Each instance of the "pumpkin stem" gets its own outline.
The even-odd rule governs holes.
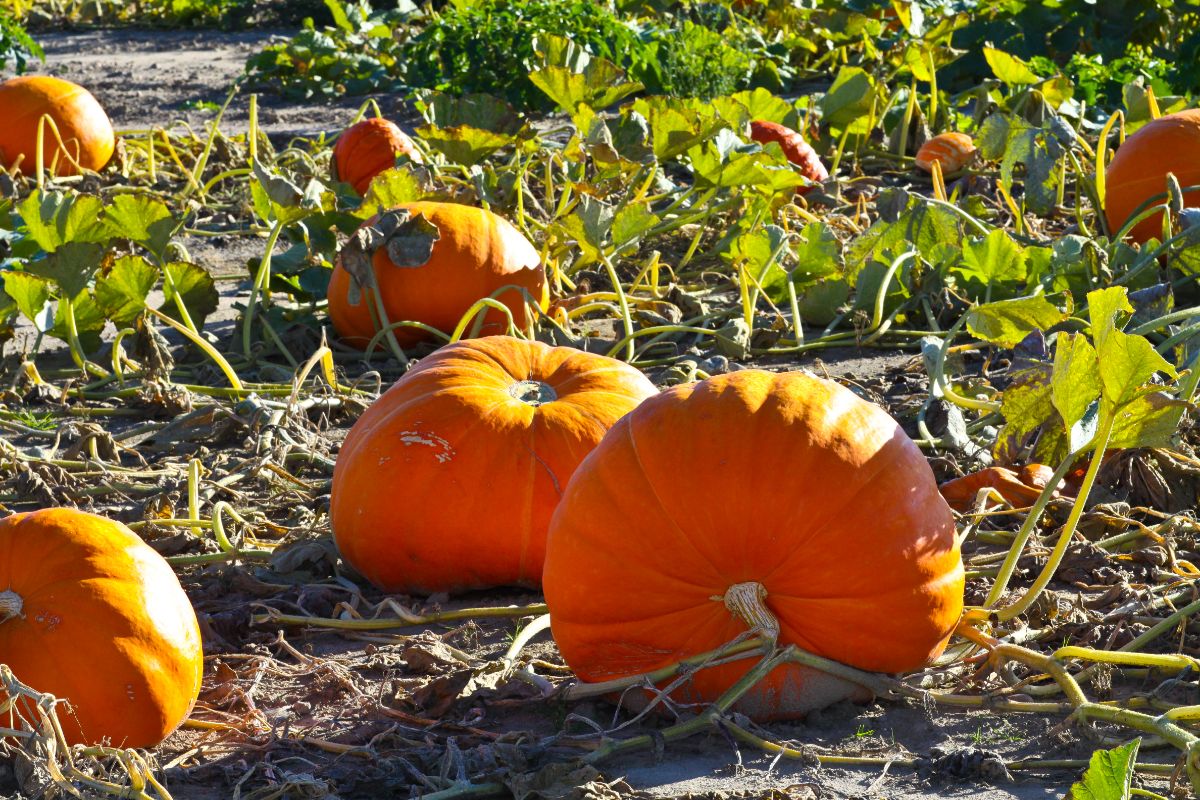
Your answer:
[[[4,622],[15,617],[23,617],[23,601],[20,595],[10,590],[6,590],[0,593],[0,623]]]
[[[557,400],[557,394],[551,386],[539,381],[528,380],[515,383],[508,388],[511,396],[520,401],[536,407]]]
[[[713,599],[721,599],[728,610],[741,619],[753,630],[766,636],[773,642],[778,639],[780,631],[778,619],[767,607],[764,602],[768,592],[761,583],[752,581],[731,585],[722,598]]]

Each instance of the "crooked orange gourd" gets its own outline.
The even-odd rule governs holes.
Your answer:
[[[1167,172],[1173,173],[1182,188],[1200,184],[1200,109],[1190,109],[1161,117],[1140,128],[1121,144],[1107,168],[1105,176],[1105,212],[1110,232],[1114,235],[1130,218],[1137,208],[1152,197],[1167,192]],[[1162,216],[1160,211],[1137,223],[1128,234],[1138,244],[1162,235]],[[1184,193],[1185,206],[1200,207],[1200,191]]]
[[[383,118],[367,118],[349,127],[339,136],[333,150],[332,159],[333,179],[350,183],[359,195],[365,195],[373,178],[385,170],[394,166],[397,158],[404,154],[419,164],[421,157],[412,140],[395,124]]]
[[[656,392],[654,387],[636,368],[600,355],[496,335],[449,345],[420,361],[358,419],[343,444],[335,466],[331,496],[331,522],[338,549],[351,565],[384,591],[428,593],[515,584],[540,585],[549,520],[573,472],[615,421]]]
[[[44,115],[53,120],[66,151],[60,145],[49,125],[43,131],[43,164],[59,176],[77,174],[76,164],[85,169],[97,171],[107,165],[115,150],[115,137],[111,123],[103,108],[87,90],[69,81],[47,76],[22,76],[9,79],[0,84],[0,159],[6,170],[32,174],[35,169],[39,122]]]
[[[416,321],[450,333],[464,315],[479,299],[492,296],[509,309],[518,328],[527,324],[526,293],[544,310],[548,305],[548,290],[537,250],[512,224],[487,210],[454,203],[423,201],[404,204],[366,221],[340,255],[327,291],[329,314],[336,331],[349,343],[364,348],[379,329],[378,303],[382,303],[388,322]],[[507,323],[504,313],[492,308],[485,313],[481,335],[504,333]],[[395,334],[402,347],[428,338],[428,334],[415,327],[399,327]]]
[[[750,620],[775,619],[780,642],[865,670],[893,673],[919,668],[942,651],[962,611],[964,575],[951,513],[922,454],[888,414],[835,383],[803,374],[744,370],[667,390],[622,418],[576,472],[551,523],[543,584],[554,636],[563,657],[582,681],[595,682],[648,672],[718,648],[751,629]],[[797,664],[778,666],[734,707],[758,720],[795,718],[837,700],[865,695],[862,688]],[[682,701],[713,702],[754,664],[752,659],[700,669],[673,696]]]
[[[788,161],[797,167],[800,174],[814,184],[828,180],[829,174],[816,152],[800,133],[780,124],[764,120],[755,120],[750,123],[751,139],[760,144],[775,143],[779,145]],[[812,190],[812,185],[797,187],[796,193],[803,195]]]
[[[915,165],[923,171],[932,172],[934,161],[939,162],[943,174],[956,173],[966,166],[976,157],[977,149],[970,135],[957,132],[944,132],[929,139],[919,148],[915,158]]]
[[[172,569],[161,556],[121,523],[70,508],[51,508],[0,519],[0,662],[9,665],[18,679],[37,690],[69,701],[70,711],[58,711],[68,743],[96,744],[105,739],[120,747],[152,747],[161,741],[188,716],[199,693],[203,668],[201,638],[196,616]]]

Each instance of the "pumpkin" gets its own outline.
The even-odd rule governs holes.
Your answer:
[[[1016,471],[1001,467],[990,467],[944,482],[938,489],[950,506],[958,512],[972,511],[979,491],[984,488],[992,488],[1013,507],[1022,507],[1032,505],[1052,478],[1054,469],[1042,464],[1028,464]]]
[[[373,177],[394,166],[398,157],[403,155],[420,164],[421,157],[412,140],[391,121],[381,118],[368,118],[350,126],[339,137],[333,150],[331,166],[333,179],[350,183],[359,195],[365,195]]]
[[[119,747],[149,747],[158,744],[188,716],[199,694],[203,668],[203,655],[197,618],[174,572],[164,559],[122,523],[70,508],[50,508],[0,519],[0,661],[10,666],[17,678],[35,689],[68,701],[71,711],[58,713],[68,743],[94,744],[104,739]]]
[[[1104,208],[1110,232],[1114,235],[1130,218],[1136,209],[1152,197],[1167,192],[1166,173],[1173,173],[1182,188],[1200,184],[1200,109],[1190,109],[1161,117],[1148,123],[1127,138],[1117,150],[1106,170]],[[1162,235],[1162,217],[1160,212],[1141,221],[1130,230],[1129,237],[1139,244]],[[1185,204],[1190,207],[1200,206],[1200,192],[1189,192],[1184,195]]]
[[[77,170],[72,160],[84,169],[98,171],[108,163],[115,149],[115,137],[111,123],[103,108],[87,90],[69,81],[47,76],[23,76],[9,79],[0,84],[0,116],[5,122],[0,128],[0,161],[9,172],[20,171],[30,175],[35,169],[39,121],[47,114],[54,122],[66,151],[60,145],[48,123],[43,132],[43,164],[58,175],[74,175]]]
[[[934,161],[939,162],[943,173],[955,173],[961,170],[975,158],[977,150],[972,139],[969,135],[957,132],[944,132],[929,139],[923,143],[916,154],[915,161],[917,167],[927,172],[932,172]]]
[[[365,222],[348,245],[341,251],[327,290],[329,315],[336,330],[349,344],[365,347],[378,330],[375,291],[383,304],[389,323],[417,321],[449,333],[473,304],[507,286],[523,287],[544,311],[548,305],[548,288],[537,250],[512,224],[487,210],[453,203],[421,201],[401,205]],[[525,294],[511,288],[495,298],[510,310],[517,327],[527,323]],[[507,321],[502,312],[491,308],[485,315],[481,335],[504,333]],[[419,328],[396,328],[396,339],[405,347],[428,337]]]
[[[799,168],[800,174],[813,183],[819,183],[828,179],[829,174],[816,152],[804,139],[800,133],[780,124],[764,120],[755,120],[750,123],[751,139],[760,144],[775,143],[779,145],[788,161]],[[797,187],[797,194],[804,194],[810,191],[813,187],[809,185]]]
[[[344,441],[336,462],[331,493],[331,521],[336,543],[346,561],[384,591],[429,593],[504,585],[540,585],[549,520],[576,466],[596,445],[615,421],[657,391],[637,369],[601,355],[496,335],[449,345],[421,360],[359,418]]]
[[[812,653],[865,670],[893,673],[919,668],[941,653],[962,611],[964,576],[952,515],[921,452],[887,413],[833,382],[803,374],[744,370],[669,389],[624,417],[578,468],[551,522],[544,577],[552,631],[563,658],[583,682],[597,682],[649,672],[721,647],[753,627]],[[743,697],[734,708],[758,720],[790,719],[843,698],[867,699],[866,689],[791,662],[777,667]],[[685,702],[713,702],[754,664],[752,658],[700,669],[672,697]]]

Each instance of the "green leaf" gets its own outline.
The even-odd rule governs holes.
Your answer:
[[[1038,83],[1043,79],[1035,74],[1025,62],[1010,54],[995,48],[984,46],[983,51],[985,59],[995,75],[1004,83],[1011,86],[1029,85]]]
[[[67,243],[76,242],[102,242],[109,238],[107,228],[101,218],[103,203],[99,198],[81,194],[68,194],[36,190],[20,203],[17,208],[28,234],[45,252],[50,253]]]
[[[581,257],[577,263],[584,264],[598,261],[613,228],[616,213],[614,207],[588,195],[582,195],[577,209],[560,223],[567,236],[581,251]]]
[[[805,183],[805,179],[778,154],[774,156],[765,153],[756,145],[752,147],[740,144],[741,140],[727,130],[723,130],[712,140],[704,142],[688,151],[688,157],[691,162],[698,183],[714,187],[729,188],[744,186],[759,186],[770,187],[773,193],[784,189],[793,189]]]
[[[101,263],[105,251],[103,246],[97,243],[80,241],[71,241],[61,245],[43,260],[30,262],[27,267],[28,271],[54,281],[58,288],[60,296],[73,297],[86,290]]]
[[[803,284],[827,278],[841,273],[841,243],[834,232],[825,222],[809,222],[800,232],[799,241],[793,244],[791,251],[797,265],[792,269],[792,280],[798,284]]]
[[[534,49],[541,61],[537,68],[529,73],[529,79],[564,111],[574,116],[580,105],[596,110],[603,109],[644,88],[642,83],[625,81],[625,71],[611,61],[590,55],[585,49],[568,39],[550,34],[543,34],[534,39]]]
[[[473,166],[503,147],[515,143],[516,139],[512,135],[485,130],[465,125],[458,125],[446,128],[426,126],[415,131],[423,141],[444,155],[450,162],[467,166]]]
[[[1046,365],[1018,371],[1013,375],[1009,386],[1005,388],[1002,398],[1001,413],[1005,420],[1005,425],[996,443],[996,455],[1007,460],[1010,455],[1015,455],[1025,438],[1049,421],[1056,413],[1052,398],[1052,373]]]
[[[1139,391],[1155,373],[1161,372],[1172,377],[1177,377],[1176,371],[1145,337],[1131,335],[1118,330],[1110,331],[1097,349],[1100,362],[1100,377],[1103,387],[1103,397],[1112,407],[1118,407],[1134,399]]]
[[[788,273],[779,265],[780,257],[784,251],[787,239],[786,230],[774,225],[766,225],[744,233],[733,240],[729,253],[763,289],[765,293],[775,304],[787,303],[789,297],[787,286],[789,279]]]
[[[129,239],[145,247],[157,257],[162,258],[171,237],[179,224],[165,204],[157,199],[140,195],[122,194],[116,196],[105,210],[104,217],[110,237]]]
[[[463,125],[491,132],[514,135],[524,126],[514,108],[502,99],[486,94],[468,94],[457,96],[430,89],[417,89],[415,106],[428,124],[435,127],[448,128]]]
[[[1082,334],[1068,334],[1064,333],[1058,334],[1052,377],[1052,401],[1067,426],[1071,427],[1081,420],[1098,397],[1101,391],[1097,352]]]
[[[52,317],[48,318],[47,311],[52,292],[51,284],[47,279],[27,273],[14,271],[4,271],[3,280],[5,293],[14,301],[22,314],[36,325],[39,330],[44,331],[49,328]]]
[[[1072,786],[1067,800],[1126,800],[1130,797],[1133,777],[1141,741],[1140,737],[1124,745],[1108,750],[1098,750],[1093,753],[1088,767],[1081,780]]]
[[[97,351],[101,345],[101,335],[106,323],[106,317],[88,292],[82,292],[71,301],[78,338],[84,354],[88,355]],[[60,300],[56,312],[54,325],[48,333],[64,341],[69,341],[69,329],[66,316],[67,305]]]
[[[875,79],[860,67],[842,66],[832,85],[821,101],[822,119],[828,126],[838,131],[844,131],[848,129],[853,133],[864,133],[867,120],[877,93]]]
[[[712,101],[719,114],[735,128],[740,128],[746,125],[752,120],[765,120],[795,127],[797,122],[797,112],[792,104],[761,86],[752,90],[739,92],[728,97],[716,98]]]
[[[1118,316],[1124,313],[1132,314],[1134,310],[1128,299],[1127,290],[1119,285],[1095,290],[1088,293],[1087,300],[1092,339],[1098,351],[1103,352],[1106,341],[1110,333],[1122,326],[1117,325]]]
[[[427,195],[419,180],[408,169],[392,167],[384,171],[372,179],[363,203],[364,212],[373,215],[400,205],[422,199]]]
[[[1117,411],[1116,418],[1108,447],[1114,449],[1125,449],[1143,447],[1168,447],[1178,429],[1184,412],[1193,406],[1164,392],[1152,391],[1143,394]]]
[[[984,237],[966,242],[963,247],[962,265],[959,271],[966,277],[976,279],[986,287],[997,287],[1016,284],[1024,284],[1026,277],[1025,259],[1022,247],[1004,230],[998,228]]]
[[[197,328],[201,328],[206,317],[218,308],[219,294],[212,276],[203,268],[195,264],[180,262],[167,263],[165,270],[171,281],[164,281],[164,290],[165,300],[159,310],[176,319],[180,319],[174,298],[177,292]]]
[[[1047,330],[1067,318],[1067,314],[1052,304],[1042,295],[993,302],[972,308],[966,313],[966,325],[969,331],[978,338],[1006,347],[1013,347],[1034,330]]]
[[[154,286],[159,276],[159,269],[140,256],[125,256],[116,260],[109,271],[97,280],[95,290],[96,301],[104,314],[118,326],[126,326],[132,324],[145,308],[147,296]]]
[[[612,239],[614,246],[614,250],[619,250],[638,241],[641,236],[660,222],[660,218],[651,212],[648,203],[641,202],[624,206],[616,213],[612,226]]]
[[[720,118],[712,106],[688,100],[655,96],[636,100],[633,105],[633,111],[641,115],[649,124],[654,153],[660,161],[665,161],[684,153],[699,143],[711,138],[729,124]]]

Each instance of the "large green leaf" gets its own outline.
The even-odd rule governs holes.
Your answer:
[[[145,247],[157,257],[162,258],[173,234],[180,224],[163,202],[154,198],[138,195],[122,194],[114,197],[112,203],[105,210],[104,217],[111,237],[129,239]]]
[[[1004,83],[1011,86],[1021,86],[1039,83],[1042,79],[1030,69],[1029,65],[1017,57],[998,49],[985,46],[983,50],[984,57],[994,74]]]
[[[1066,800],[1126,800],[1130,797],[1133,777],[1141,741],[1140,737],[1124,745],[1108,750],[1098,750],[1093,753],[1088,767],[1081,780],[1073,785]]]
[[[164,281],[165,300],[160,311],[179,320],[179,314],[174,297],[178,293],[195,325],[200,328],[207,316],[216,310],[219,304],[219,294],[212,276],[203,268],[195,264],[180,262],[167,263],[165,270],[171,281]]]
[[[147,296],[157,282],[159,269],[140,256],[125,256],[116,260],[110,269],[96,281],[95,294],[97,303],[106,316],[118,326],[131,325],[145,309]]]
[[[67,243],[103,242],[109,238],[108,230],[102,219],[103,203],[99,198],[88,195],[37,190],[24,199],[17,207],[28,234],[45,252],[50,253]]]
[[[822,119],[825,124],[837,131],[849,130],[853,133],[865,133],[868,117],[877,97],[875,79],[861,67],[843,66],[839,71],[832,85],[821,101]]]
[[[73,297],[85,291],[101,264],[105,251],[103,246],[93,242],[77,241],[63,243],[45,258],[28,264],[27,270],[52,280],[57,285],[59,296]]]
[[[1013,347],[1035,330],[1045,331],[1066,319],[1068,314],[1052,304],[1043,296],[1038,295],[993,302],[972,308],[966,313],[966,326],[971,333],[981,339],[1006,347]]]
[[[40,330],[45,332],[52,324],[53,316],[49,312],[49,303],[52,293],[52,285],[48,279],[27,273],[15,271],[3,271],[4,292],[15,302],[20,312]]]
[[[1052,380],[1052,400],[1067,426],[1071,427],[1081,420],[1100,395],[1101,389],[1097,352],[1082,334],[1072,334],[1060,333],[1057,339]]]

